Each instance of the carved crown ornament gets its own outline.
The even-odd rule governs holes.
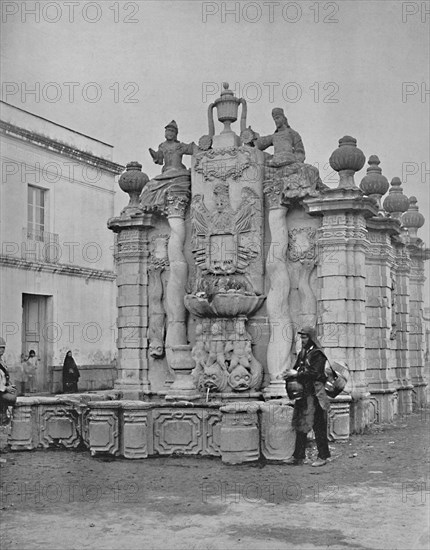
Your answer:
[[[249,232],[253,229],[253,218],[260,210],[260,199],[256,192],[249,187],[243,187],[242,192],[242,200],[236,212],[231,208],[227,185],[219,184],[214,187],[214,194],[216,201],[216,207],[210,212],[205,204],[203,195],[194,195],[191,206],[192,244],[196,265],[205,273],[211,273],[215,275],[228,275],[236,272],[243,273],[251,260],[257,255],[256,251],[241,245],[240,238],[242,234]]]
[[[229,147],[225,148],[218,148],[215,150],[211,149],[198,153],[195,157],[195,161],[194,170],[198,173],[202,174],[205,181],[209,181],[218,180],[225,181],[230,178],[237,179],[241,177],[243,173],[251,164],[251,156],[249,151],[244,147]]]

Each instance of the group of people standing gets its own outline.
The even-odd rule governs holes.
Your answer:
[[[0,336],[0,426],[6,425],[10,422],[11,414],[11,408],[15,403],[18,392],[16,386],[11,383],[9,371],[5,362],[4,357],[6,346],[6,341]],[[62,376],[64,393],[73,393],[78,391],[78,381],[80,377],[79,370],[75,362],[70,349],[64,359]],[[23,385],[22,389],[23,393],[34,392],[36,388],[35,383],[37,378],[38,362],[35,350],[30,350],[27,358],[24,362],[22,367],[23,373],[22,381]]]
[[[22,393],[34,393],[40,389],[38,386],[38,377],[40,377],[40,372],[39,361],[34,350],[30,350],[28,356],[22,365]],[[78,392],[78,381],[80,377],[79,370],[72,355],[72,351],[68,350],[63,363],[62,377],[63,393],[71,393]]]
[[[16,376],[15,381],[19,384],[18,393],[21,394],[35,393],[40,390],[40,385],[41,371],[40,362],[35,350],[31,349],[28,354],[21,362],[20,374]],[[67,351],[63,362],[62,377],[62,385],[64,393],[69,393],[78,392],[78,382],[80,377],[80,373],[72,354],[71,350]],[[0,388],[1,388],[6,385],[6,379],[10,381],[10,374],[3,357],[6,349],[6,341],[0,336]],[[3,390],[0,389],[0,397]]]

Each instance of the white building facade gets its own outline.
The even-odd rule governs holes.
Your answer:
[[[116,292],[113,258],[113,235],[106,227],[106,220],[114,214],[115,177],[124,169],[112,161],[112,146],[5,103],[1,102],[2,113],[0,126],[2,183],[0,191],[0,271],[0,311],[1,333],[7,342],[5,359],[16,382],[20,382],[21,366],[31,349],[35,350],[38,360],[37,373],[34,390],[38,392],[55,392],[61,390],[61,368],[66,352],[71,350],[81,372],[80,389],[100,389],[111,386],[116,354],[115,296]]]

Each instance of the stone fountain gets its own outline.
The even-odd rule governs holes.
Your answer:
[[[322,183],[317,169],[307,163],[303,139],[290,125],[282,108],[272,109],[274,133],[262,137],[247,124],[247,101],[236,97],[225,82],[221,96],[208,107],[208,131],[193,143],[178,141],[179,125],[173,120],[165,126],[165,141],[149,153],[162,172],[150,180],[139,162],[129,163],[118,184],[131,198],[119,216],[108,220],[108,228],[116,233],[115,251],[118,292],[118,375],[113,393],[84,395],[80,401],[19,398],[12,431],[12,449],[27,449],[59,442],[74,448],[82,442],[95,454],[106,453],[132,458],[175,453],[221,456],[225,462],[234,463],[265,458],[279,461],[290,456],[295,442],[291,426],[292,409],[286,395],[283,374],[296,358],[296,335],[301,325],[316,327],[328,358],[348,364],[352,375],[345,392],[333,400],[329,418],[329,438],[346,441],[351,431],[360,432],[372,422],[388,422],[425,404],[423,334],[421,317],[424,262],[430,254],[417,232],[424,222],[415,197],[404,197],[399,178],[393,178],[387,199],[381,201],[389,186],[376,155],[370,156],[366,175],[358,188],[353,177],[365,165],[365,157],[352,136],[343,136],[329,163],[339,175],[338,187],[331,189]],[[191,168],[182,163],[185,154],[191,158]],[[213,113],[223,128],[217,133]]]

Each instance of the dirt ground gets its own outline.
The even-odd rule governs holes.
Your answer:
[[[333,461],[321,468],[264,463],[229,466],[216,459],[183,457],[177,458],[162,457],[135,461],[108,457],[92,458],[88,452],[56,450],[8,453],[1,455],[8,460],[1,466],[1,550],[53,549],[164,549],[211,550],[232,549],[261,550],[299,549],[429,549],[429,485],[430,441],[429,431],[430,409],[402,419],[391,425],[374,427],[366,434],[352,437],[349,443],[338,443],[332,446]],[[309,457],[315,456],[315,449],[309,449]]]

